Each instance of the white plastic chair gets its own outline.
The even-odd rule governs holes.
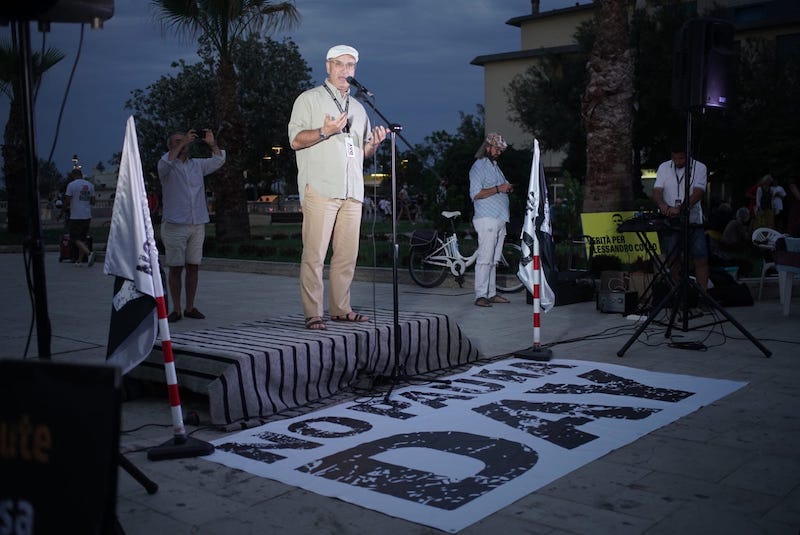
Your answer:
[[[775,264],[772,260],[772,255],[777,239],[785,235],[776,230],[765,227],[755,229],[752,235],[752,243],[762,251],[764,258],[759,286],[758,296],[758,300],[762,299],[763,286],[766,274],[769,269],[775,268]]]
[[[800,275],[800,238],[785,237],[783,242],[779,241],[776,245],[775,258],[776,270],[778,271],[779,283],[779,292],[783,315],[788,316],[790,311],[793,286],[793,278],[795,274]]]

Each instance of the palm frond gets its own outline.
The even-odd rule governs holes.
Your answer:
[[[166,34],[170,32],[187,37],[198,38],[202,35],[206,36],[221,55],[226,56],[230,55],[230,47],[233,42],[249,33],[269,33],[276,30],[295,26],[300,19],[299,12],[292,2],[273,2],[266,0],[151,0],[151,4],[156,10],[159,22]]]

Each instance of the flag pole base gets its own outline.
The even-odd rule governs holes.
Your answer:
[[[195,457],[208,455],[214,452],[215,448],[212,444],[190,437],[181,437],[177,436],[161,445],[148,449],[147,456],[149,460],[154,461]]]
[[[552,358],[552,350],[548,348],[538,347],[534,346],[527,349],[514,352],[513,355],[518,358],[537,361],[550,361]]]

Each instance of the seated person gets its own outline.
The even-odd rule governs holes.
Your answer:
[[[753,276],[754,257],[758,250],[753,247],[749,224],[750,220],[750,212],[748,208],[742,207],[737,210],[734,218],[726,225],[719,242],[719,255],[722,260],[721,264],[738,266],[740,275],[747,276]]]
[[[751,234],[749,229],[750,213],[746,207],[742,207],[737,210],[734,218],[724,227],[720,241],[720,246],[723,250],[730,251],[747,251],[751,249]]]

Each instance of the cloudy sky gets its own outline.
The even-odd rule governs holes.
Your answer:
[[[474,113],[477,105],[483,102],[483,69],[469,64],[476,56],[518,50],[520,41],[519,29],[505,24],[508,19],[530,13],[530,0],[417,0],[364,2],[349,0],[294,0],[302,18],[299,26],[284,33],[296,42],[317,83],[324,79],[324,54],[331,45],[343,43],[357,47],[361,57],[355,78],[375,94],[377,107],[390,121],[403,125],[403,136],[414,145],[436,129],[453,132],[459,123],[459,112]],[[191,63],[196,62],[195,43],[163,34],[148,0],[114,0],[115,13],[100,32],[85,28],[83,45],[64,109],[52,160],[63,173],[70,169],[72,154],[78,154],[85,169],[90,169],[99,161],[107,162],[122,146],[125,122],[130,112],[123,107],[133,89],[143,89],[163,75],[176,73],[170,63],[182,58]],[[45,43],[66,53],[66,58],[47,73],[37,99],[35,113],[38,157],[45,159],[50,155],[56,135],[58,117],[79,47],[81,27],[77,24],[53,24]],[[574,5],[577,0],[541,0],[541,11]],[[8,111],[8,99],[0,96],[0,125],[5,125]],[[32,49],[41,49],[42,34],[32,28]],[[0,27],[0,39],[10,40],[10,27]],[[372,122],[383,122],[374,116]]]

